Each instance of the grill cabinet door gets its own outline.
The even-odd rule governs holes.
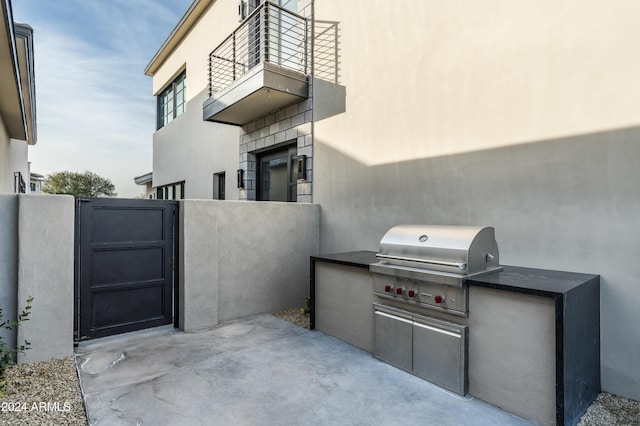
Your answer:
[[[420,316],[414,316],[413,329],[413,371],[415,375],[464,396],[466,392],[466,354],[467,350],[466,339],[467,326],[460,325],[442,321],[436,321]]]
[[[374,312],[374,355],[380,359],[405,370],[410,372],[412,369],[412,320],[408,317],[400,316],[390,309],[389,310],[376,306]]]

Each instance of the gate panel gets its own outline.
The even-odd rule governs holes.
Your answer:
[[[77,340],[101,337],[168,324],[172,322],[174,234],[177,204],[170,201],[150,200],[109,199],[78,199],[76,215],[77,245],[76,254]]]

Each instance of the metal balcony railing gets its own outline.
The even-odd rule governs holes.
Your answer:
[[[26,193],[26,184],[22,176],[21,172],[14,172],[14,185],[15,193]]]
[[[223,90],[259,64],[266,62],[299,72],[306,75],[309,69],[309,46],[310,20],[268,1],[263,3],[251,13],[235,31],[231,34],[215,49],[209,54],[209,98],[215,93]]]

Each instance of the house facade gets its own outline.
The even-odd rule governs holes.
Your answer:
[[[30,181],[30,173],[28,159],[28,145],[35,145],[37,139],[35,105],[35,80],[33,56],[33,30],[29,25],[13,23],[11,4],[10,0],[2,0],[0,4],[0,74],[3,80],[0,84],[0,193],[29,193]]]
[[[32,193],[38,193],[38,194],[42,193],[42,187],[45,177],[44,175],[32,172],[30,172],[30,188],[29,192]]]
[[[153,187],[159,199],[202,198],[208,199],[217,198],[218,187],[222,186],[228,199],[238,199],[237,191],[233,191],[231,177],[235,175],[239,152],[237,141],[239,133],[238,127],[202,121],[202,103],[208,95],[208,74],[207,67],[208,55],[216,42],[233,29],[236,23],[219,20],[210,11],[214,5],[213,0],[193,3],[182,19],[145,70],[146,74],[153,77],[153,90],[158,100],[157,130],[153,137]],[[214,11],[220,7],[216,1]]]
[[[153,184],[159,198],[200,198],[311,202],[312,139],[311,134],[311,102],[308,78],[311,68],[311,2],[284,0],[274,3],[241,2],[239,7],[237,0],[209,1],[195,1],[147,67],[146,74],[153,77],[153,88],[158,107],[157,129],[153,141]],[[212,66],[214,75],[229,74],[218,81],[211,81]],[[298,172],[299,165],[305,169]]]
[[[144,188],[144,191],[141,196],[144,198],[152,199],[156,199],[157,191],[152,187],[153,173],[147,173],[140,176],[134,177],[134,182]]]
[[[503,264],[600,274],[601,278],[601,354],[602,390],[640,400],[640,372],[636,369],[640,350],[639,305],[640,175],[640,57],[635,54],[640,9],[635,1],[568,0],[528,2],[497,1],[491,4],[453,1],[341,2],[332,0],[264,2],[228,0],[196,0],[147,67],[158,102],[158,130],[154,135],[153,188],[164,197],[311,202],[321,205],[320,251],[325,253],[377,249],[380,238],[393,225],[404,223],[495,226]]]

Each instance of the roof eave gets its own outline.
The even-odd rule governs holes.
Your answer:
[[[31,145],[35,145],[37,141],[36,99],[35,84],[34,59],[33,28],[26,24],[14,23],[16,39],[16,47],[19,48],[17,58],[21,72],[20,79],[21,88],[23,95],[24,109],[27,127],[27,142]]]
[[[145,69],[144,73],[148,76],[153,76],[157,70],[162,64],[172,50],[177,46],[192,27],[197,21],[208,6],[216,0],[194,0],[185,13],[169,35],[158,50]]]
[[[0,113],[3,117],[10,137],[16,139],[27,140],[27,122],[25,113],[23,92],[20,82],[20,71],[18,61],[18,55],[16,49],[16,38],[11,5],[10,0],[0,0],[0,9],[2,22],[0,22],[0,39],[4,43],[0,48],[0,59],[3,70],[2,73],[6,76],[13,75],[13,78],[5,79],[2,85],[3,95],[0,104]]]
[[[143,185],[152,182],[153,172],[151,172],[140,176],[134,177],[134,182],[139,185]]]

